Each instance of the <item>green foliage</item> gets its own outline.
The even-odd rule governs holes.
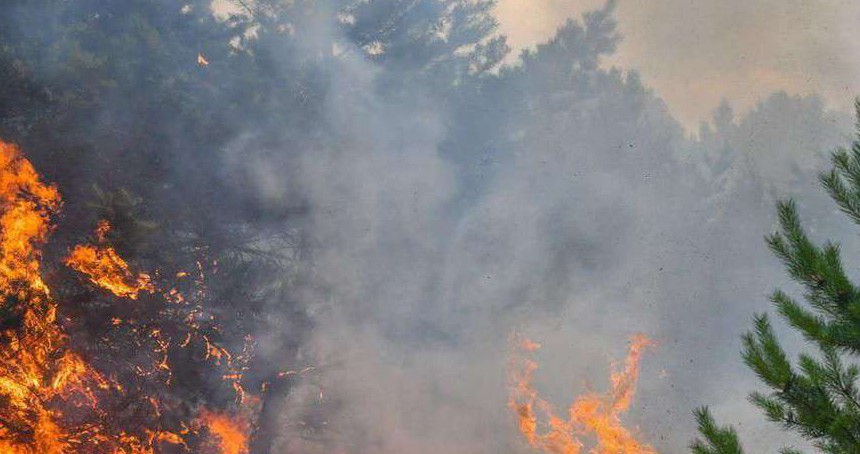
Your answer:
[[[705,438],[705,441],[696,440],[691,447],[695,454],[740,454],[743,452],[739,443],[736,432],[731,428],[718,427],[707,408],[705,407],[694,411],[698,424],[699,430]]]
[[[804,290],[802,303],[785,291],[776,290],[770,299],[781,318],[815,347],[815,351],[801,353],[794,364],[790,361],[775,332],[767,315],[756,315],[753,330],[743,336],[743,360],[767,387],[768,392],[753,392],[749,400],[763,411],[768,419],[808,440],[823,453],[860,453],[860,390],[857,383],[860,368],[852,362],[860,353],[860,290],[845,273],[838,244],[829,241],[819,246],[811,240],[801,224],[795,203],[788,201],[778,204],[779,230],[766,238],[770,248],[783,263],[788,273]],[[833,170],[820,176],[823,185],[842,211],[860,225],[860,134],[850,150],[839,150],[832,155]],[[738,454],[743,452],[734,429],[717,427],[706,407],[695,411],[702,437],[690,446],[696,454]],[[860,101],[857,114],[860,121]],[[783,450],[787,454],[797,451]]]

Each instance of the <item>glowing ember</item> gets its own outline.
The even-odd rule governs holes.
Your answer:
[[[247,437],[258,400],[251,397],[238,417],[201,411],[197,414],[197,425],[180,423],[176,431],[165,430],[159,420],[164,403],[154,396],[140,398],[139,408],[145,408],[156,422],[147,427],[142,420],[133,430],[119,427],[114,413],[117,408],[129,408],[127,388],[99,372],[70,348],[69,338],[58,322],[57,305],[41,276],[41,249],[52,228],[49,218],[61,208],[60,195],[54,187],[44,184],[32,166],[15,146],[0,141],[0,302],[0,454],[154,454],[162,452],[191,452],[195,449],[188,440],[214,444],[213,451],[225,454],[247,454]],[[153,293],[157,290],[147,274],[132,274],[128,265],[105,241],[110,225],[100,222],[97,232],[97,246],[77,246],[67,260],[69,266],[86,275],[92,283],[121,297],[134,298],[142,291]],[[167,351],[175,342],[159,328],[130,329],[144,340],[138,345],[151,347],[151,351],[135,351],[137,357],[152,359],[151,364],[134,365],[133,369],[140,380],[160,380],[159,385],[169,388],[171,373]],[[182,341],[182,348],[191,346],[193,337],[205,339],[206,358],[214,357],[238,395],[245,395],[240,383],[249,352],[233,355],[196,331],[197,324],[188,321],[189,332]],[[177,289],[165,293],[165,301],[187,309],[190,321],[203,309],[187,301]],[[106,328],[127,325],[134,326],[135,322],[114,317],[106,321]]]
[[[516,414],[521,432],[530,446],[543,452],[557,454],[578,454],[583,448],[582,436],[589,435],[596,440],[590,452],[596,454],[657,454],[650,446],[640,443],[622,424],[618,415],[627,410],[633,398],[639,371],[639,361],[644,348],[655,345],[644,334],[632,337],[629,352],[623,368],[612,372],[611,377],[612,390],[603,395],[591,393],[578,397],[568,409],[569,417],[565,419],[558,416],[552,406],[541,398],[531,384],[537,364],[525,354],[539,350],[540,345],[525,339],[517,338],[517,355],[512,359],[511,385],[509,406]],[[543,416],[547,419],[542,422],[538,416]]]
[[[91,282],[102,288],[111,292],[117,296],[132,299],[137,299],[139,293],[143,291],[151,293],[155,291],[149,275],[142,273],[135,275],[131,272],[128,264],[119,256],[114,248],[104,245],[106,241],[106,236],[110,229],[110,224],[106,221],[101,221],[97,227],[96,234],[99,246],[79,245],[74,248],[65,262],[69,267],[86,275]]]

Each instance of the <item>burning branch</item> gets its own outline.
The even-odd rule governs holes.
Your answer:
[[[79,245],[74,248],[65,262],[67,266],[87,276],[92,283],[122,298],[137,299],[140,292],[154,293],[155,289],[148,274],[143,273],[133,274],[128,264],[119,256],[114,248],[106,245],[106,236],[112,226],[104,220],[99,223],[96,233],[98,245]]]

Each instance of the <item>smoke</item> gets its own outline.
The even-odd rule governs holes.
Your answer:
[[[698,162],[684,166],[683,159],[709,144],[687,142],[661,102],[641,86],[636,76],[601,70],[586,63],[610,49],[590,47],[586,30],[597,36],[604,23],[597,21],[585,30],[573,23],[527,65],[503,76],[534,110],[516,112],[507,152],[491,157],[479,177],[442,153],[453,133],[446,104],[430,97],[420,85],[408,85],[392,97],[378,81],[391,77],[353,48],[331,73],[323,121],[332,135],[327,148],[302,150],[288,182],[273,180],[264,169],[257,180],[267,198],[290,187],[310,206],[305,228],[312,238],[312,274],[300,290],[302,302],[314,316],[316,328],[300,354],[320,370],[293,390],[283,406],[280,422],[287,428],[274,448],[276,452],[491,452],[520,450],[505,404],[507,339],[514,329],[547,340],[544,383],[562,405],[587,382],[599,387],[606,379],[610,359],[623,353],[627,335],[640,330],[656,336],[662,345],[659,353],[646,360],[640,403],[632,418],[660,449],[671,452],[686,444],[694,432],[688,409],[708,402],[761,430],[738,388],[739,376],[750,388],[755,384],[739,364],[737,340],[754,307],[765,308],[763,297],[779,276],[760,239],[770,226],[758,187],[736,188],[695,175]],[[821,137],[823,120],[796,134],[809,138],[796,149],[825,149],[839,142],[838,132]],[[769,139],[730,145],[741,167],[752,153],[783,153]],[[298,421],[323,406],[324,430],[311,436]],[[809,100],[774,98],[811,115],[823,116],[823,106]],[[552,61],[585,63],[569,75]],[[790,160],[811,173],[821,161]],[[769,121],[791,127],[766,109],[758,113]],[[755,177],[782,184],[781,177],[759,172]],[[755,200],[735,203],[738,193]],[[742,167],[736,171],[756,173],[756,167]],[[755,150],[759,143],[773,147],[763,152]],[[756,122],[754,114],[740,123]]]
[[[793,0],[785,2],[765,0],[692,3],[679,0],[622,2],[619,8],[620,31],[626,38],[612,60],[613,64],[640,69],[649,85],[655,88],[668,103],[681,122],[692,129],[716,107],[724,96],[731,98],[739,109],[746,111],[778,89],[800,94],[820,94],[831,107],[848,110],[858,87],[855,75],[860,64],[852,35],[860,10],[854,2],[840,0],[824,1]],[[529,47],[549,37],[564,19],[600,6],[600,0],[542,0],[531,2],[501,0],[496,8],[503,30],[515,48]]]
[[[492,452],[521,450],[505,407],[507,338],[516,329],[546,342],[539,379],[561,406],[586,385],[602,387],[611,359],[621,356],[628,334],[643,331],[659,339],[659,352],[646,357],[640,395],[630,420],[663,452],[680,452],[694,434],[689,408],[710,403],[718,415],[738,422],[751,450],[782,444],[784,439],[744,399],[756,382],[738,360],[739,338],[753,312],[766,310],[766,293],[786,280],[760,240],[773,224],[768,212],[775,198],[789,195],[799,175],[811,179],[826,164],[822,152],[844,142],[848,118],[826,112],[818,99],[775,95],[743,118],[731,118],[707,139],[687,141],[663,104],[641,85],[636,75],[601,70],[587,62],[612,49],[588,44],[607,23],[594,18],[586,19],[586,29],[572,23],[522,67],[502,76],[513,93],[528,92],[520,99],[527,108],[515,113],[506,150],[470,172],[441,152],[453,134],[444,104],[424,95],[419,85],[392,99],[378,83],[380,70],[360,57],[345,61],[332,79],[325,121],[335,133],[333,149],[308,151],[301,159],[295,182],[311,207],[308,228],[314,242],[312,289],[302,296],[318,323],[302,353],[322,370],[312,384],[299,385],[283,406],[282,424],[301,419],[301,409],[330,399],[322,437],[304,436],[301,427],[285,432],[279,444],[283,452]],[[707,160],[723,152],[727,170]]]
[[[658,67],[642,64],[642,73],[604,67],[637,45],[636,35],[617,45],[614,2],[566,25],[514,65],[499,67],[505,44],[493,35],[488,3],[466,18],[464,2],[251,2],[253,15],[240,8],[216,20],[196,2],[192,21],[170,24],[163,66],[172,70],[167,77],[129,70],[128,79],[70,83],[74,93],[119,85],[120,90],[86,108],[99,119],[92,124],[60,116],[59,128],[75,132],[58,142],[97,158],[96,164],[67,152],[56,163],[38,131],[14,132],[21,121],[1,119],[0,126],[34,149],[36,162],[70,191],[71,219],[86,204],[89,179],[113,189],[126,180],[136,182],[129,190],[147,199],[164,232],[188,236],[234,258],[244,287],[212,289],[231,333],[251,326],[260,348],[251,380],[266,381],[284,366],[293,370],[285,385],[271,392],[261,424],[269,438],[259,452],[428,453],[524,452],[507,405],[508,336],[519,331],[543,343],[536,384],[561,407],[587,388],[605,388],[611,361],[623,356],[628,336],[641,331],[658,341],[658,349],[645,355],[639,392],[627,421],[661,452],[681,452],[695,434],[690,409],[709,403],[724,422],[735,422],[752,452],[781,444],[784,437],[744,400],[757,383],[739,359],[740,337],[753,313],[767,309],[767,292],[788,282],[761,239],[772,228],[771,205],[776,198],[796,195],[821,236],[847,233],[815,185],[815,172],[826,167],[826,151],[844,143],[851,125],[847,116],[827,110],[822,99],[778,92],[739,117],[726,104],[690,139],[669,109],[684,109],[674,88],[685,76],[711,88],[709,74],[696,64],[722,41],[708,39],[705,48],[673,50],[662,57],[695,68],[650,89],[642,80],[657,80]],[[687,15],[641,4],[621,4],[620,21],[649,20],[677,46],[694,46],[670,26]],[[60,64],[45,62],[32,79],[68,82]],[[209,26],[216,30],[224,48],[191,45]],[[133,49],[149,57],[159,40],[151,38]],[[196,52],[206,52],[208,68],[194,67]],[[271,258],[262,265],[247,258],[247,250]],[[88,9],[69,7],[77,16],[97,21]],[[137,180],[132,174],[142,168],[151,172]],[[798,88],[774,83],[766,89]],[[733,68],[736,58],[719,62]]]

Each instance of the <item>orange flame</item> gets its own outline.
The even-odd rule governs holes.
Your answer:
[[[619,415],[628,409],[634,396],[642,350],[655,344],[642,334],[631,337],[631,345],[623,368],[611,373],[611,390],[605,394],[588,393],[576,399],[568,409],[569,416],[566,420],[558,416],[551,405],[540,397],[532,385],[533,376],[538,367],[534,361],[524,354],[538,350],[541,345],[516,336],[518,354],[512,360],[511,384],[509,406],[516,414],[520,430],[531,447],[547,453],[558,454],[580,454],[584,444],[579,437],[591,434],[596,441],[590,452],[594,454],[657,454],[653,448],[640,442],[622,425]],[[538,415],[545,415],[546,421],[540,421]]]
[[[247,434],[250,429],[247,422],[239,418],[234,419],[224,414],[211,412],[205,410],[201,412],[200,420],[206,427],[210,434],[214,435],[218,440],[220,453],[225,454],[247,454],[249,451],[249,442]]]
[[[101,220],[97,228],[96,233],[99,246],[79,245],[74,248],[65,262],[69,267],[86,275],[91,282],[119,297],[137,299],[140,292],[154,293],[155,289],[148,274],[142,273],[134,275],[126,261],[120,257],[114,248],[103,244],[111,227],[107,221]]]
[[[58,322],[57,305],[41,275],[41,249],[52,229],[50,217],[60,209],[61,198],[55,187],[43,183],[30,162],[23,157],[18,148],[0,140],[0,454],[60,454],[83,453],[114,454],[156,454],[170,444],[188,452],[187,435],[200,435],[186,428],[178,433],[145,428],[136,435],[105,425],[112,415],[100,407],[100,398],[109,394],[122,395],[124,388],[94,369],[69,347],[69,338]],[[110,225],[103,221],[97,229],[98,246],[77,246],[67,260],[68,265],[88,276],[91,282],[119,296],[134,299],[141,291],[156,292],[148,274],[132,274],[127,263],[111,248],[104,245]],[[247,439],[251,418],[245,415],[235,420],[224,414],[207,413],[204,409],[199,416],[211,438],[218,440],[220,454],[242,454],[248,452]],[[242,365],[234,364],[233,355],[206,339],[207,352],[217,351],[219,361],[223,356],[233,387],[240,391]],[[157,362],[151,368],[169,370],[166,351],[172,340],[164,338],[160,330],[154,329],[149,333],[157,347],[154,352]],[[171,290],[170,301],[185,303],[176,290]],[[160,413],[158,400],[150,397],[153,410]],[[114,318],[110,322],[114,327],[127,321]],[[249,353],[243,352],[239,359],[243,361]],[[148,372],[139,371],[141,376],[148,376]]]
[[[0,141],[0,277],[0,294],[5,308],[11,311],[8,323],[14,325],[0,333],[0,397],[6,407],[0,416],[0,451],[11,454],[40,453],[51,454],[68,452],[74,440],[73,432],[60,429],[57,411],[48,405],[58,397],[87,406],[93,399],[92,388],[106,388],[107,384],[103,377],[87,367],[83,360],[67,348],[67,339],[56,323],[56,306],[40,274],[40,252],[38,247],[45,242],[51,229],[49,218],[61,205],[60,195],[54,187],[42,183],[30,162],[23,158],[15,146]],[[18,440],[12,437],[12,430],[31,434],[29,440]]]

